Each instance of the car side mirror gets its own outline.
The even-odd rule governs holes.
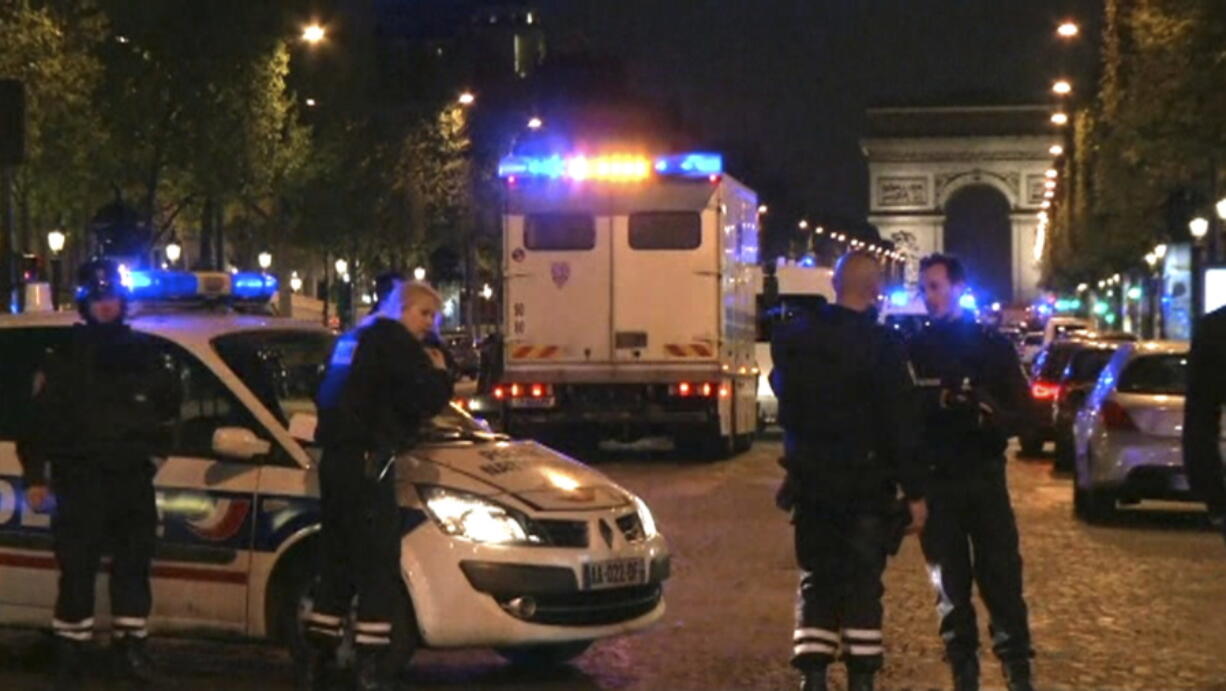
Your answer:
[[[271,444],[267,441],[260,439],[249,429],[238,427],[221,427],[214,431],[212,443],[213,451],[220,456],[243,460],[248,460],[268,454],[271,450]]]
[[[292,415],[289,422],[289,434],[296,440],[306,443],[314,443],[318,421],[317,415],[309,413],[303,413],[299,412]]]

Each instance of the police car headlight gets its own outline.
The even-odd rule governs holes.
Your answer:
[[[476,495],[446,488],[422,486],[418,489],[429,514],[446,534],[475,542],[497,544],[524,543],[537,541],[525,528],[523,519],[507,508]]]
[[[633,498],[637,513],[646,538],[651,538],[658,535],[657,527],[652,513],[645,502],[636,495]]]

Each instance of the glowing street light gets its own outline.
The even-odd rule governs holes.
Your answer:
[[[349,264],[344,258],[337,258],[334,263],[334,267],[338,276],[346,276],[348,273]]]
[[[1067,114],[1063,112],[1057,112],[1052,114],[1050,119],[1052,123],[1058,126],[1062,126],[1067,125],[1069,118]]]
[[[1053,190],[1058,186],[1055,180],[1048,179],[1044,183],[1044,187],[1048,190]]]
[[[1193,238],[1198,241],[1202,240],[1206,235],[1209,229],[1209,223],[1208,219],[1201,217],[1193,218],[1189,223],[1189,229]]]
[[[527,124],[527,127],[532,130],[538,130],[543,127],[543,121],[541,118],[533,116],[535,117],[530,118]]]
[[[47,245],[52,254],[59,254],[64,248],[66,241],[66,235],[61,231],[56,229],[51,231],[47,235]]]
[[[1158,261],[1158,257],[1155,253],[1151,251],[1144,256],[1144,259],[1151,269],[1155,268]]]
[[[1159,260],[1164,259],[1167,252],[1168,246],[1164,243],[1160,243],[1154,247],[1154,253]]]
[[[1054,156],[1061,156],[1064,152],[1064,147],[1059,144],[1053,144],[1049,149],[1049,153]]]
[[[1052,205],[1050,200],[1045,199],[1040,205],[1042,209],[1049,209]]]
[[[307,97],[304,102],[307,107],[314,107],[317,105],[317,101],[313,98]]]
[[[765,203],[758,206],[758,212],[760,215],[764,215],[768,213],[768,207]]]
[[[1050,179],[1054,179],[1058,177],[1058,172],[1055,168],[1050,168],[1045,171],[1045,176]]]
[[[164,251],[166,258],[172,265],[178,262],[182,255],[182,246],[176,241],[172,241],[165,246]]]
[[[1219,219],[1226,220],[1226,198],[1218,200],[1215,205],[1215,209]]]
[[[291,275],[290,282],[291,289],[295,294],[301,291],[303,284],[303,279],[299,275],[297,271],[293,271]]]
[[[476,100],[475,94],[470,91],[464,91],[459,95],[458,100],[459,104],[465,106],[472,105]]]
[[[304,27],[301,37],[303,41],[311,45],[315,45],[323,41],[326,37],[326,31],[324,27],[318,23],[314,23]]]
[[[263,271],[267,271],[271,267],[272,261],[272,254],[266,251],[258,253],[257,259],[258,265]]]
[[[480,293],[482,297],[486,300],[492,299],[494,292],[492,287],[489,283],[485,283]]]
[[[1069,81],[1062,79],[1055,82],[1052,87],[1052,90],[1055,94],[1063,96],[1072,93],[1072,86]]]
[[[425,268],[419,266],[414,269],[413,275],[415,280],[419,282],[424,281],[426,277],[427,273]]]
[[[1080,29],[1078,25],[1071,21],[1065,21],[1057,27],[1057,34],[1063,38],[1073,38],[1079,35]]]
[[[798,222],[798,228],[802,230],[807,230],[809,226],[808,220],[803,219]]]
[[[1046,189],[1044,192],[1044,198],[1049,200],[1054,198],[1055,194],[1054,189]]]
[[[818,225],[815,229],[815,234],[820,235],[824,234],[824,227]]]
[[[1089,288],[1088,284],[1083,282],[1077,286],[1077,292],[1081,293],[1088,292]]]

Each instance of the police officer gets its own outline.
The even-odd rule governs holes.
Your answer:
[[[154,550],[157,515],[153,482],[155,467],[151,458],[168,439],[166,424],[178,414],[178,394],[172,372],[163,366],[154,342],[126,326],[127,295],[114,262],[99,260],[82,265],[78,277],[77,306],[84,323],[74,326],[67,343],[50,354],[35,377],[32,420],[19,446],[28,506],[37,512],[50,509],[54,492],[53,538],[61,576],[52,625],[57,643],[57,688],[79,688],[83,649],[94,633],[94,584],[104,547],[111,555],[110,597],[112,613],[112,646],[118,671],[137,681],[151,682],[153,670],[146,650],[146,621],[151,608],[150,563]]]
[[[396,661],[386,654],[392,641],[392,607],[403,595],[399,566],[400,523],[395,494],[394,459],[398,453],[412,447],[420,425],[446,407],[453,389],[441,353],[421,344],[433,327],[442,303],[437,293],[426,284],[397,282],[380,303],[380,309],[338,340],[318,395],[319,423],[316,437],[323,447],[320,475],[322,514],[322,551],[314,610],[306,618],[307,635],[314,647],[299,669],[301,686],[322,689],[324,665],[342,635],[342,623],[355,593],[358,600],[355,641],[358,652],[356,679],[359,689],[383,689],[393,687]]]
[[[1022,567],[1017,528],[1006,483],[1004,455],[1008,439],[1029,423],[1028,390],[1015,350],[1003,335],[978,323],[959,303],[966,289],[965,269],[955,256],[935,254],[921,260],[921,290],[932,322],[912,339],[910,353],[920,386],[925,421],[920,450],[932,470],[928,495],[930,516],[921,541],[933,584],[937,587],[940,630],[957,690],[978,689],[978,631],[971,596],[973,579],[977,584],[990,615],[994,651],[1000,660],[1010,691],[1031,690],[1030,673],[1031,643],[1022,585]]]
[[[882,576],[892,543],[908,522],[917,531],[926,521],[923,473],[914,456],[915,410],[914,388],[901,345],[870,316],[881,287],[881,270],[875,259],[864,253],[851,253],[838,262],[834,279],[837,301],[777,326],[772,343],[772,385],[779,401],[780,420],[785,432],[785,484],[783,504],[792,506],[796,552],[802,574],[799,587],[792,664],[803,672],[805,691],[826,690],[826,670],[841,647],[849,674],[849,688],[858,691],[870,690],[883,659],[882,618]],[[898,499],[900,487],[906,499],[905,507]]]
[[[1188,369],[1188,384],[1185,402],[1183,436],[1183,458],[1191,489],[1205,502],[1214,525],[1226,535],[1226,485],[1219,445],[1222,408],[1226,403],[1226,308],[1221,308],[1201,318],[1197,325],[1192,341]]]

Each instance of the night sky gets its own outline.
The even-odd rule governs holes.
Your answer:
[[[835,213],[861,219],[866,212],[867,180],[858,145],[866,106],[879,105],[1046,102],[1052,77],[1061,72],[1093,69],[1095,41],[1100,31],[1101,0],[537,0],[555,46],[581,42],[626,62],[635,85],[655,101],[682,104],[686,119],[701,128],[704,139],[736,149],[763,188],[786,186],[800,211]],[[1055,39],[1054,28],[1065,16],[1083,19],[1083,41],[1073,52]]]

